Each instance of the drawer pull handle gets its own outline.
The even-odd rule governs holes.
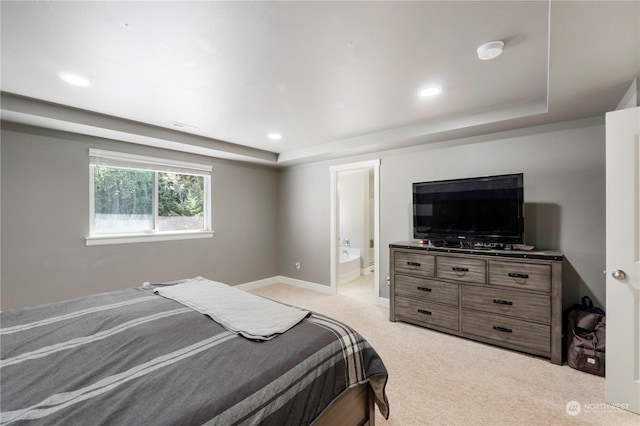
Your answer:
[[[420,267],[421,265],[421,263],[417,262],[409,262],[411,261],[407,262],[407,264],[411,266]]]
[[[417,311],[422,314],[428,315],[432,315],[432,312],[427,310],[419,309]]]
[[[498,326],[493,326],[493,329],[497,331],[508,333],[512,333],[512,329],[507,328]]]
[[[513,305],[513,302],[504,300],[495,299],[492,301],[496,304],[505,305]]]
[[[468,268],[460,267],[452,267],[452,270],[456,272],[468,272],[469,270]]]
[[[417,287],[418,290],[427,292],[431,292],[432,290],[431,288],[421,287]]]
[[[512,273],[508,273],[508,276],[514,278],[519,278],[528,279],[529,277],[529,275],[528,274]]]

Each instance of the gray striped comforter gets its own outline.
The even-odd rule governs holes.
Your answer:
[[[253,341],[230,332],[209,318],[169,299],[153,294],[152,289],[140,287],[67,301],[1,313],[0,424],[129,425],[227,425],[246,424],[301,425],[310,424],[327,405],[352,385],[368,381],[375,391],[378,406],[384,416],[389,416],[384,389],[388,375],[381,359],[360,335],[345,325],[321,315],[313,314],[285,333],[269,341]]]

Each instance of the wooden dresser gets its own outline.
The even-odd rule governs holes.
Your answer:
[[[402,321],[467,338],[548,358],[555,364],[562,364],[562,254],[556,251],[523,251],[483,250],[433,247],[412,242],[399,242],[390,245],[390,321]]]

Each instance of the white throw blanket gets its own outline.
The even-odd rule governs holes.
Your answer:
[[[154,292],[164,297],[169,298],[208,316],[229,330],[251,339],[262,340],[269,340],[288,330],[310,315],[309,311],[289,306],[254,295],[219,282],[211,281],[201,277],[196,277],[171,286],[155,288]]]

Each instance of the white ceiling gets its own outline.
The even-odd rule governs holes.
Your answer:
[[[633,79],[640,76],[640,2],[478,1],[268,2],[23,2],[1,1],[1,79],[3,119],[209,155],[280,165],[351,155],[598,115],[615,108]],[[492,61],[480,61],[475,53],[479,45],[494,40],[505,41],[504,53]],[[87,87],[72,87],[58,78],[59,72],[73,72],[87,77],[93,83]],[[429,83],[441,85],[443,93],[435,99],[418,98],[417,91]],[[276,130],[284,136],[278,141],[270,141],[265,135]]]

